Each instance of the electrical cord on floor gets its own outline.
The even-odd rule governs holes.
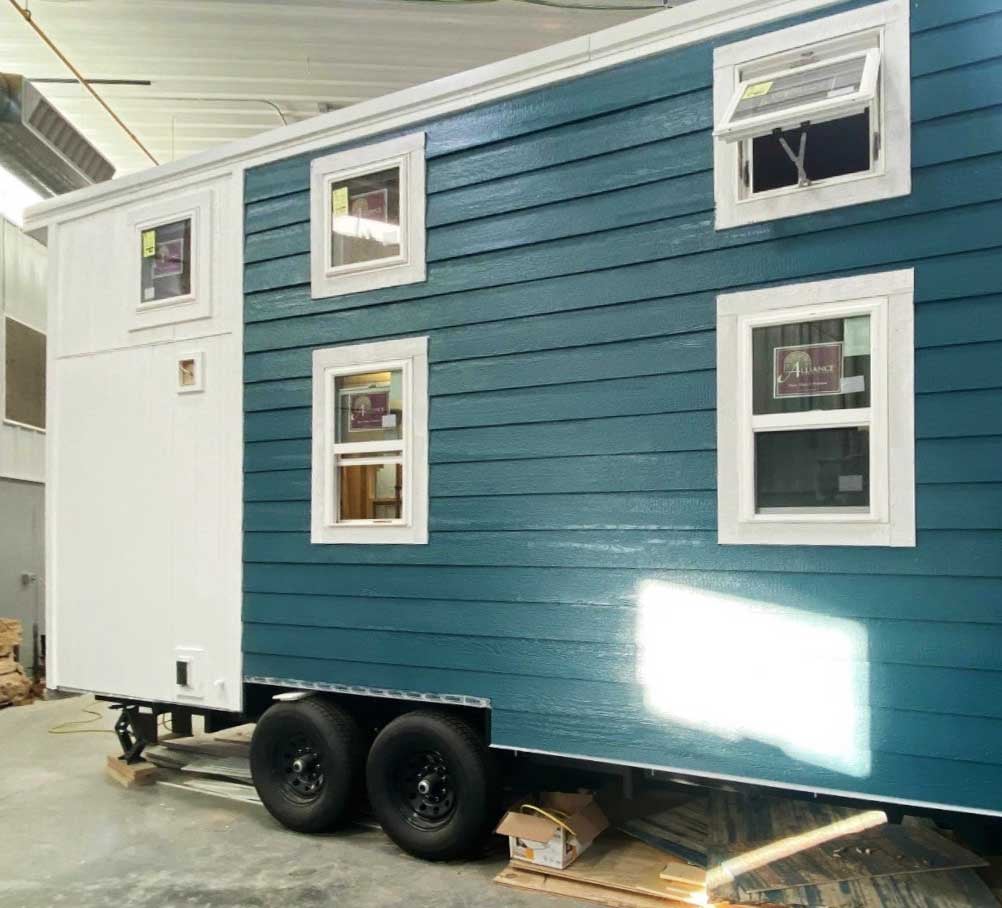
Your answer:
[[[85,708],[81,710],[94,718],[63,722],[53,726],[48,729],[49,734],[103,733],[114,733],[113,729],[81,728],[75,728],[69,727],[90,724],[103,718],[103,714],[95,710]]]

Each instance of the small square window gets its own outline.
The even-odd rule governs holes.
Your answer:
[[[425,182],[424,133],[420,133],[315,159],[311,166],[312,219],[311,224],[311,289],[313,298],[328,297],[425,280]]]
[[[141,248],[141,295],[140,304],[160,303],[190,296],[192,289],[192,220],[188,218],[142,230],[140,238]]]
[[[915,545],[912,271],[894,272],[725,295],[718,298],[718,516],[720,543],[822,545]]]
[[[204,356],[202,352],[180,354],[176,359],[176,370],[177,389],[179,393],[190,393],[204,391]]]
[[[131,331],[206,318],[212,314],[211,276],[214,191],[205,190],[183,196],[164,199],[128,212],[130,285],[128,301],[132,314]]]
[[[314,351],[312,541],[316,543],[427,543],[427,342],[426,337]]]
[[[715,184],[718,229],[899,196],[910,192],[910,48],[907,4],[902,0],[889,0],[857,11],[811,22],[720,48],[715,53],[714,94],[716,125],[714,130]]]

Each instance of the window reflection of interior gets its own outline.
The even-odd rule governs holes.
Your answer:
[[[867,513],[870,506],[871,339],[869,315],[853,315],[848,317],[760,326],[752,328],[752,400],[755,470],[755,511],[762,514]],[[832,425],[817,425],[817,411],[832,413]]]
[[[336,376],[335,381],[335,430],[334,447],[337,494],[336,523],[367,522],[400,522],[403,518],[404,449],[403,438],[403,371],[397,369]]]
[[[375,173],[334,180],[330,185],[331,225],[331,267],[335,268],[395,257],[401,255],[400,168],[393,167]]]

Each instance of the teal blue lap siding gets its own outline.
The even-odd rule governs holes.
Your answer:
[[[428,280],[424,283],[313,301],[309,289],[309,162],[327,148],[250,170],[245,185],[245,432],[244,656],[247,675],[483,697],[491,700],[493,744],[886,798],[1002,811],[1002,337],[1002,0],[953,4],[912,2],[913,192],[904,198],[719,232],[712,222],[712,44],[699,44],[425,123],[428,159]],[[917,546],[913,549],[729,546],[716,545],[715,298],[722,291],[908,267],[916,269]],[[430,543],[425,546],[322,546],[309,543],[312,350],[418,333],[430,336]],[[819,756],[791,733],[755,733],[754,721],[737,736],[671,706],[706,694],[706,684],[742,684],[716,656],[713,638],[687,639],[703,603],[764,605],[821,651],[784,653],[776,641],[757,641],[763,660],[789,659],[791,688],[813,656],[829,670],[842,713],[831,725],[854,759]],[[644,584],[684,597],[674,639],[650,640]],[[658,661],[695,649],[706,669],[675,677],[667,700],[650,674],[652,643]],[[821,697],[802,717],[817,735],[828,704]],[[756,664],[751,647],[736,657],[741,672]],[[833,656],[824,644],[843,637],[852,644]],[[824,10],[825,15],[866,5],[855,1]]]

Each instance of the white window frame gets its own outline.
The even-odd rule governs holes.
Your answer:
[[[425,184],[425,133],[421,132],[313,159],[311,163],[311,297],[315,299],[331,297],[375,289],[426,281]],[[331,266],[332,209],[330,201],[332,184],[352,178],[393,168],[399,168],[400,232],[400,253],[396,256],[339,266]]]
[[[211,317],[211,273],[214,194],[211,189],[170,199],[129,211],[128,216],[129,305],[132,316],[130,330],[137,330]],[[141,238],[144,231],[183,220],[191,220],[191,288],[189,293],[161,300],[142,302],[142,273]]]
[[[717,298],[717,364],[718,543],[725,544],[915,546],[914,346],[914,270],[903,270],[722,295]],[[870,316],[871,365],[870,407],[864,409],[809,411],[801,413],[761,415],[753,414],[752,329],[765,325],[857,316]],[[771,510],[762,513],[755,510],[755,432],[867,425],[870,445],[870,506],[868,512],[819,509],[815,512]]]
[[[319,544],[428,544],[428,374],[427,336],[321,349],[313,351],[313,369],[311,542]],[[402,436],[400,440],[335,444],[336,380],[339,376],[396,369],[402,370],[403,414]],[[400,450],[403,469],[402,518],[396,519],[337,521],[338,487],[337,455]],[[385,458],[371,461],[358,457],[350,461],[352,465],[386,462]]]
[[[47,370],[48,350],[49,338],[45,330],[0,310],[0,331],[2,335],[0,345],[0,354],[3,358],[0,364],[0,393],[2,397],[3,416],[2,424],[43,434],[47,432],[47,426],[38,426],[11,418],[7,415],[6,406],[6,396],[8,377],[6,364],[7,324],[8,320],[15,322],[23,327],[40,334],[45,339],[46,347],[46,358],[42,365],[43,371]],[[45,405],[45,417],[48,424],[48,402],[46,398]]]
[[[910,25],[908,0],[891,0],[763,35],[714,49],[714,172],[717,230],[902,196],[911,193]],[[878,155],[872,170],[819,181],[808,186],[791,186],[753,195],[744,185],[741,173],[741,146],[751,144],[744,127],[729,124],[742,85],[763,81],[768,75],[785,69],[807,50],[823,51],[827,60],[872,49],[874,40],[879,51],[879,71],[868,64],[876,79],[879,106],[872,112],[880,134]],[[861,93],[843,100],[857,108],[867,88],[861,85]],[[834,100],[829,110],[823,101],[824,118],[829,119],[841,106]],[[789,111],[777,117],[776,127],[788,123]],[[819,105],[805,105],[804,110],[813,109]],[[763,126],[759,136],[771,130]]]

